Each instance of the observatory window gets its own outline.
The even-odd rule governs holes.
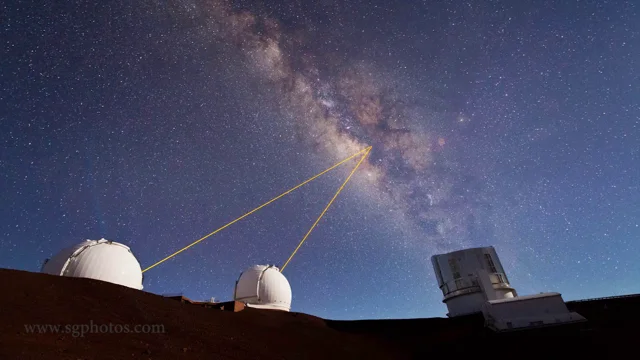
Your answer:
[[[448,294],[449,292],[449,288],[447,284],[444,284],[442,288],[444,293],[444,294]]]
[[[455,258],[450,258],[448,262],[454,279],[458,279],[461,278],[458,265]]]
[[[489,271],[493,273],[497,273],[497,270],[493,261],[490,254],[486,254],[486,252],[484,255],[488,265],[489,269]]]

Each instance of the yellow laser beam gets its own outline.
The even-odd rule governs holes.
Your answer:
[[[356,153],[341,161],[294,187],[275,197],[250,211],[215,230],[192,243],[179,250],[146,268],[141,272],[143,273],[159,265],[208,238],[224,229],[248,216],[288,194],[334,169],[366,151],[368,155],[371,146]]]
[[[293,252],[279,271],[282,272],[306,240],[330,207],[340,193],[342,191],[353,175],[362,163],[371,150],[371,146],[365,149],[366,151],[357,164],[343,183],[333,197],[326,206],[320,215],[316,220]]]

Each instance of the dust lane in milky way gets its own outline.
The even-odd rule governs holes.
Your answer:
[[[293,310],[331,318],[419,317],[445,314],[428,258],[435,253],[473,246],[494,245],[519,294],[558,290],[567,299],[639,292],[640,267],[635,256],[640,250],[639,132],[638,7],[633,1],[518,4],[498,1],[429,3],[376,1],[260,2],[207,0],[171,1],[122,2],[12,3],[3,10],[0,85],[0,266],[37,271],[43,259],[86,238],[107,238],[130,245],[144,268],[345,157],[372,145],[373,151],[286,270],[293,290]],[[157,293],[182,292],[193,299],[230,298],[237,275],[250,264],[283,263],[353,167],[354,160],[144,274],[146,290]],[[404,307],[389,309],[389,301],[402,301]]]
[[[198,14],[207,25],[202,27],[202,38],[233,43],[246,56],[249,69],[268,80],[268,85],[278,92],[281,109],[297,123],[293,124],[306,140],[336,159],[354,153],[371,143],[375,148],[373,161],[368,160],[366,175],[359,179],[365,183],[357,188],[365,191],[379,193],[376,200],[397,209],[401,217],[418,224],[424,230],[423,241],[443,245],[443,240],[454,240],[456,246],[464,245],[469,239],[468,231],[476,222],[475,212],[482,203],[482,197],[473,174],[463,174],[444,154],[444,145],[424,124],[433,119],[445,121],[451,114],[437,113],[428,107],[431,95],[404,88],[393,73],[385,73],[372,63],[364,61],[351,62],[347,59],[337,62],[329,60],[337,54],[316,51],[302,34],[295,37],[285,31],[277,20],[267,16],[259,16],[249,11],[233,10],[224,1],[201,3]],[[189,14],[178,12],[172,14],[178,18]]]

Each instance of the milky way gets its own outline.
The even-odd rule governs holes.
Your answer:
[[[37,271],[45,257],[85,239],[105,237],[129,245],[144,267],[151,264],[338,161],[372,145],[373,151],[285,271],[293,289],[293,310],[331,318],[366,318],[442,316],[445,310],[428,260],[432,254],[466,247],[494,245],[515,288],[522,294],[556,290],[571,299],[638,292],[640,238],[640,155],[639,26],[636,2],[527,3],[503,1],[395,2],[383,1],[165,1],[9,2],[0,16],[1,52],[0,97],[0,266]],[[355,159],[146,273],[144,289],[156,293],[184,292],[188,297],[228,299],[238,274],[253,263],[282,264],[355,164]]]
[[[371,62],[329,61],[334,54],[316,51],[305,39],[304,28],[295,36],[289,33],[272,17],[257,15],[249,11],[234,10],[225,2],[208,1],[195,4],[197,16],[204,24],[201,35],[214,41],[232,42],[247,58],[248,70],[264,78],[279,95],[281,111],[293,120],[302,138],[333,158],[340,159],[357,152],[370,144],[375,148],[364,167],[368,176],[359,178],[370,183],[357,188],[367,191],[381,192],[377,199],[398,210],[402,217],[412,222],[423,231],[421,241],[440,251],[450,250],[452,245],[459,247],[468,242],[470,229],[479,226],[475,215],[484,200],[481,188],[475,174],[461,172],[451,160],[441,153],[446,152],[444,140],[433,129],[429,129],[428,122],[449,122],[454,115],[430,107],[432,95],[426,92],[418,93],[407,88],[390,73],[386,73]],[[177,12],[174,16],[189,16],[184,12]]]

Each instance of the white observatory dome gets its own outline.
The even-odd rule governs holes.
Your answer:
[[[88,240],[71,247],[62,250],[51,259],[47,259],[43,265],[41,272],[55,275],[96,279],[137,289],[143,289],[142,281],[143,277],[141,268],[139,263],[128,247],[122,244],[104,239],[99,240]]]
[[[236,283],[234,291],[234,300],[246,303],[248,307],[289,311],[291,306],[292,294],[291,288],[287,280],[277,267],[270,265],[256,265],[251,267],[242,273]]]

